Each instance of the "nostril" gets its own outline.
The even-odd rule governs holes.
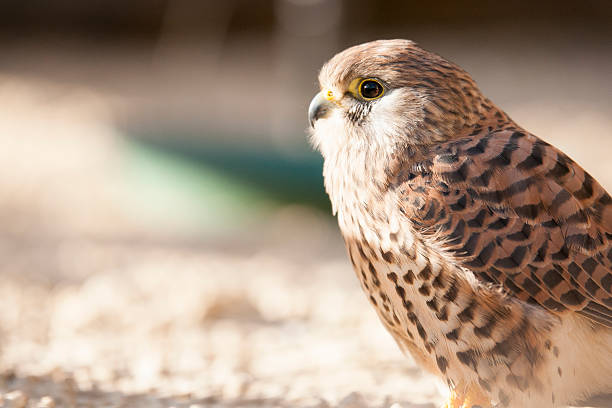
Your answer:
[[[327,112],[328,112],[329,108],[326,104],[322,104],[315,107],[312,112],[309,119],[310,121],[310,126],[313,127],[315,122],[322,117],[324,117]]]

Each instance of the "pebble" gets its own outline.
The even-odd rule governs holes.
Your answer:
[[[328,402],[325,399],[321,398],[317,398],[317,401],[311,405],[308,406],[308,408],[329,408],[330,406]]]
[[[4,395],[4,401],[3,408],[25,408],[28,402],[28,398],[21,390],[17,390],[11,392]]]
[[[368,405],[365,399],[360,393],[356,392],[352,392],[342,399],[338,404],[338,408],[366,408]]]
[[[390,408],[435,408],[437,407],[433,404],[429,403],[415,403],[405,402],[399,403],[401,402],[396,402],[391,405],[390,404]],[[478,408],[475,406],[471,408]]]
[[[36,407],[39,408],[55,408],[56,405],[54,399],[49,396],[45,396],[40,399],[40,400]]]

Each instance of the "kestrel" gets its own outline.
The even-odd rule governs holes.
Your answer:
[[[323,155],[325,185],[357,276],[381,320],[403,350],[409,352],[420,365],[442,378],[450,390],[447,407],[553,407],[599,401],[610,408],[612,392],[612,199],[599,183],[564,153],[520,127],[480,92],[472,78],[456,65],[406,40],[382,40],[355,46],[335,55],[319,72],[320,90],[309,107],[312,141]]]

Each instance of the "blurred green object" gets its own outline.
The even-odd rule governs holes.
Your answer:
[[[329,213],[330,205],[323,186],[322,167],[322,158],[316,153],[307,149],[295,154],[282,152],[264,145],[234,144],[222,144],[215,139],[189,136],[184,137],[130,133],[126,138],[127,165],[129,169],[130,184],[138,191],[137,200],[146,202],[146,206],[159,216],[166,217],[172,214],[179,224],[187,224],[193,228],[210,227],[227,229],[244,225],[283,206],[295,204],[317,208]],[[228,136],[227,140],[237,140]]]

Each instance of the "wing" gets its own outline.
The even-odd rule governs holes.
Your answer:
[[[402,211],[422,234],[434,236],[482,281],[500,285],[511,294],[528,302],[536,303],[553,312],[575,311],[612,328],[612,200],[606,191],[578,165],[556,148],[532,135],[519,131],[506,130],[441,144],[427,159],[415,166],[402,166],[390,185],[400,194]]]

